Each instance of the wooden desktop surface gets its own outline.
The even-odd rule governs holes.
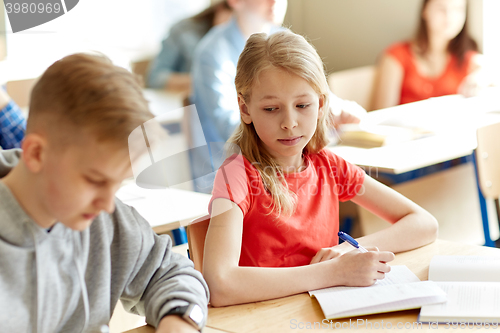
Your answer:
[[[317,300],[311,297],[306,293],[296,295],[278,299],[266,301],[219,308],[209,308],[208,326],[230,332],[247,332],[251,333],[260,332],[290,332],[303,331],[298,329],[299,323],[307,323],[322,322],[324,316]],[[439,240],[434,243],[415,250],[398,254],[391,265],[405,265],[422,280],[427,280],[429,264],[431,259],[434,255],[493,255],[500,256],[500,249],[489,248],[480,246],[462,244]],[[369,330],[365,327],[367,320],[373,325],[376,321],[380,325],[383,321],[386,326],[389,321],[392,329],[377,329],[376,332],[394,331],[397,325],[417,322],[419,309],[380,314],[335,320],[331,324],[334,328],[337,321],[337,327],[343,323],[355,322],[359,319],[364,321],[358,326],[358,330]],[[435,331],[435,327],[431,328],[424,325],[422,331]],[[446,330],[444,326],[440,325],[438,330]]]
[[[124,332],[125,333],[155,333],[155,329],[151,326],[144,326]],[[209,327],[205,327],[202,331],[202,333],[226,333],[228,332]]]

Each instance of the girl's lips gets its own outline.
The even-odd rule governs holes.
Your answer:
[[[278,139],[279,142],[285,145],[290,146],[296,145],[301,139],[302,138],[300,135],[299,137],[295,137],[284,139]]]

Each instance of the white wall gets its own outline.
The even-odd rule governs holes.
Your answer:
[[[66,14],[39,26],[13,34],[7,17],[3,15],[7,23],[5,28],[7,54],[6,61],[0,61],[0,83],[10,80],[14,80],[37,77],[51,64],[62,57],[71,53],[94,50],[105,54],[117,64],[125,67],[129,65],[130,60],[136,60],[155,53],[159,50],[161,41],[167,33],[167,28],[182,18],[195,14],[210,4],[208,0],[81,0],[78,5]],[[3,0],[0,0],[0,5],[4,8]]]
[[[422,0],[290,0],[285,24],[294,31],[308,37],[315,46],[326,64],[328,71],[336,71],[361,66],[375,64],[378,56],[387,46],[394,42],[410,38],[414,35],[418,22],[418,18]],[[482,46],[482,0],[469,0],[470,11],[469,16],[471,32]]]

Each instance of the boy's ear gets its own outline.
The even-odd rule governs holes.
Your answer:
[[[41,135],[36,133],[31,133],[26,135],[22,143],[22,151],[23,149],[22,158],[24,163],[29,170],[33,173],[38,173],[42,169],[45,159],[46,155],[47,143],[47,139]]]
[[[238,94],[238,102],[240,113],[242,119],[245,124],[249,124],[252,123],[251,117],[248,111],[248,107],[241,94]]]

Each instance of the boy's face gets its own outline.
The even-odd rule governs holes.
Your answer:
[[[98,214],[103,210],[109,213],[114,212],[114,196],[124,179],[131,176],[130,161],[127,148],[116,148],[116,145],[105,143],[98,143],[94,140],[88,138],[82,141],[86,143],[75,144],[59,150],[47,146],[46,155],[39,177],[41,185],[42,205],[45,215],[57,221],[74,230],[83,230],[87,228]]]

